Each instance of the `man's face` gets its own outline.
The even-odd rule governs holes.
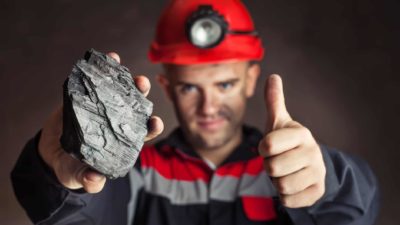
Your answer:
[[[229,62],[231,63],[188,65],[183,66],[171,65],[166,66],[166,77],[160,77],[160,82],[167,92],[173,102],[178,120],[183,130],[187,140],[194,148],[201,149],[214,149],[222,146],[230,141],[234,138],[240,138],[241,128],[243,121],[247,98],[253,95],[255,85],[259,72],[259,66],[256,64],[250,66],[248,62]]]

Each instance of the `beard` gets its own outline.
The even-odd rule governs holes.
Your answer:
[[[244,114],[243,110],[236,110],[236,112],[231,108],[225,105],[223,105],[215,115],[211,116],[204,116],[192,115],[185,117],[182,115],[180,111],[176,109],[177,114],[176,114],[186,140],[193,148],[198,149],[216,149],[226,144],[234,138],[238,133],[242,131],[241,127],[243,123],[243,118]],[[214,119],[223,119],[224,123],[219,129],[215,131],[211,131],[203,130],[198,126],[196,124],[199,119],[207,119],[205,118]]]

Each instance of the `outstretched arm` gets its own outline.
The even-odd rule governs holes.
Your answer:
[[[83,163],[72,157],[62,149],[60,142],[62,127],[62,108],[60,107],[49,117],[42,130],[35,138],[28,142],[20,156],[11,175],[14,190],[18,200],[27,212],[33,222],[39,224],[94,224],[94,219],[89,215],[96,214],[96,221],[100,220],[104,224],[125,224],[121,221],[126,219],[127,207],[129,199],[129,179],[125,178],[113,180],[108,180],[101,174],[91,169]],[[149,131],[145,141],[155,138],[163,129],[163,123],[159,117],[151,117],[149,121]],[[145,76],[135,76],[135,83],[139,90],[147,97],[150,89],[150,81]],[[108,54],[119,62],[119,56],[115,53]],[[119,219],[107,222],[110,217]],[[114,216],[108,216],[111,212]]]

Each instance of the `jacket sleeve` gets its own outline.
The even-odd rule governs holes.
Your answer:
[[[83,190],[70,190],[62,186],[58,181],[54,174],[41,158],[38,153],[37,149],[40,132],[35,137],[29,141],[24,148],[11,174],[12,183],[15,194],[19,202],[26,211],[30,219],[36,224],[50,224],[55,225],[78,224],[82,225],[91,224],[127,224],[128,212],[127,210],[130,204],[130,182],[128,177],[112,180],[107,180],[104,188],[100,193],[94,194],[89,194]]]
[[[326,168],[326,188],[324,196],[316,203],[313,206],[299,209],[292,209],[286,208],[287,212],[296,225],[309,225],[313,224],[318,225],[369,225],[374,224],[378,213],[379,205],[379,192],[376,178],[367,163],[358,158],[343,153],[343,152],[320,145]]]

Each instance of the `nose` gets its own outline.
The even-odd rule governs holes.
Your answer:
[[[199,108],[198,106],[199,112],[199,114],[203,116],[211,116],[215,115],[218,111],[219,103],[218,96],[216,95],[211,91],[203,90],[201,96],[201,98],[199,102]]]

